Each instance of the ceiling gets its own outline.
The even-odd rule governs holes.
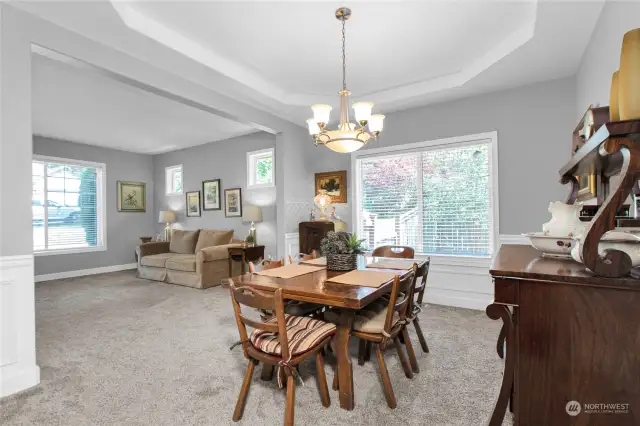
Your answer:
[[[349,4],[354,14],[347,23],[347,84],[354,100],[367,100],[376,103],[374,111],[386,113],[574,75],[600,15],[605,0],[549,1],[389,1],[367,2],[352,0]],[[190,72],[181,72],[178,76],[302,126],[311,113],[309,104],[328,103],[337,109],[341,81],[340,24],[334,17],[335,9],[345,4],[332,1],[247,2],[157,1],[118,1],[85,2],[30,1],[14,3],[21,9],[137,57],[152,61],[161,47],[193,65]]]
[[[155,154],[171,151],[254,132],[253,128],[139,89],[117,81],[98,73],[80,69],[34,53],[32,70],[33,82],[32,98],[33,112],[33,132],[38,135],[138,153]]]

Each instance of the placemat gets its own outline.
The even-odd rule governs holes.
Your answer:
[[[366,265],[367,268],[388,269],[401,270],[408,270],[412,268],[415,262],[415,260],[400,259],[396,260],[388,259],[383,259],[370,264]]]
[[[319,271],[325,269],[324,267],[320,267],[316,266],[295,264],[290,264],[280,267],[257,272],[258,276],[259,275],[274,277],[287,279],[314,272]]]
[[[394,278],[396,274],[391,272],[376,271],[368,270],[356,270],[333,277],[325,281],[327,282],[358,286],[361,286],[377,288]]]
[[[326,266],[326,258],[324,257],[320,257],[320,258],[305,260],[301,260],[300,263],[301,264],[313,265],[318,266]]]

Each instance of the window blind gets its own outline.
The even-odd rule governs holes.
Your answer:
[[[102,168],[58,161],[46,161],[34,160],[32,164],[32,220],[34,251],[38,252],[99,247],[103,246],[101,226],[102,218],[100,217]]]
[[[376,155],[358,159],[356,163],[359,177],[357,223],[359,238],[365,238],[370,248],[384,245],[400,245],[413,247],[418,253],[469,256],[490,256],[492,244],[492,211],[490,167],[490,142],[480,142],[471,144],[438,147],[402,153]]]

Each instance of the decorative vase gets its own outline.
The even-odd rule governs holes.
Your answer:
[[[625,34],[623,39],[618,80],[618,92],[620,120],[640,119],[640,28],[629,31]]]
[[[610,121],[616,121],[620,120],[619,103],[619,71],[613,72],[610,93],[609,112],[610,110]]]
[[[330,254],[326,256],[327,260],[327,269],[330,271],[349,271],[357,269],[357,254]]]

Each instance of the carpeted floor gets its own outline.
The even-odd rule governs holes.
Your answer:
[[[238,336],[227,289],[219,287],[203,291],[137,279],[131,271],[36,284],[37,360],[41,368],[41,384],[31,390],[0,400],[0,425],[232,425],[231,417],[246,366],[241,349],[228,350]],[[487,318],[484,312],[433,306],[426,307],[420,318],[431,349],[431,354],[418,353],[421,372],[412,381],[405,378],[393,346],[385,355],[399,407],[393,411],[386,405],[375,361],[357,366],[357,345],[352,341],[356,409],[350,412],[340,409],[336,392],[331,391],[331,408],[322,408],[315,380],[315,366],[309,361],[302,365],[301,372],[305,385],[297,388],[295,417],[297,425],[480,425],[486,423],[501,381],[503,364],[496,354],[494,347],[500,324]],[[285,394],[274,382],[262,382],[256,369],[241,425],[278,425],[283,423]],[[326,368],[329,387],[333,376],[335,359],[328,355]],[[420,347],[413,333],[415,350]]]

